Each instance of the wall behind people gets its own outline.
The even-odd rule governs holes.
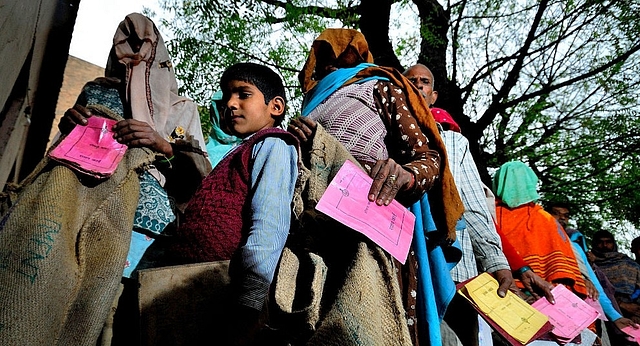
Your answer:
[[[2,109],[0,116],[0,186],[4,188],[6,180],[17,181],[31,171],[43,156],[52,122],[55,105],[61,83],[73,26],[77,12],[79,0],[65,1],[35,1],[7,0],[2,2],[2,29],[0,33],[0,41],[3,47],[0,51],[0,75],[4,79],[0,89],[0,105]],[[19,168],[15,177],[10,177],[15,162]],[[46,83],[39,82],[46,79]]]
[[[57,125],[67,109],[72,108],[75,104],[78,96],[81,92],[83,87],[87,81],[93,80],[98,77],[104,76],[104,67],[99,66],[74,56],[69,55],[64,71],[62,87],[61,87],[56,105],[55,116],[49,136],[49,141],[46,148],[50,148],[54,138],[58,131]]]

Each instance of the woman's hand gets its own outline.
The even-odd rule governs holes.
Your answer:
[[[587,278],[584,279],[586,280],[584,280],[587,291],[587,296],[592,299],[596,301],[599,299],[599,293],[593,283]]]
[[[414,175],[390,158],[385,160],[378,160],[372,169],[369,175],[374,179],[370,189],[368,198],[371,202],[375,202],[379,205],[389,205],[399,192],[411,189],[414,184]]]
[[[146,147],[151,149],[168,157],[173,157],[173,149],[170,143],[159,135],[148,123],[132,119],[127,119],[118,122],[111,128],[114,133],[114,137],[117,141],[130,147]]]
[[[555,304],[555,300],[551,291],[554,285],[546,281],[536,274],[531,270],[527,270],[521,274],[521,280],[527,290],[538,300],[539,296],[537,292],[541,292],[547,299],[550,303]]]
[[[65,135],[70,133],[76,125],[86,126],[88,122],[87,118],[91,117],[92,115],[91,111],[85,107],[79,104],[75,104],[74,107],[69,109],[65,112],[58,125],[60,132]]]
[[[628,326],[632,326],[635,330],[636,329],[640,328],[640,326],[632,320],[628,318],[622,317],[614,321],[615,326],[619,329],[621,329]]]
[[[287,130],[291,133],[297,137],[302,145],[310,145],[313,139],[317,125],[315,121],[307,117],[301,116],[291,120],[288,126]]]

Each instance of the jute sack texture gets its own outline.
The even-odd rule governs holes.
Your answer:
[[[139,173],[153,161],[155,155],[149,149],[129,148],[114,174],[109,179],[101,181],[87,179],[68,168],[54,163],[45,158],[24,182],[16,201],[0,220],[0,345],[95,345],[119,285],[130,241],[133,219],[139,196]],[[119,120],[123,119],[105,107],[91,106],[91,112]]]
[[[401,292],[390,255],[359,233],[344,226],[316,211],[315,207],[322,195],[345,161],[357,162],[340,143],[318,124],[310,152],[308,167],[302,167],[296,186],[293,202],[294,218],[290,235],[274,279],[272,300],[269,312],[272,325],[283,333],[292,345],[325,346],[412,345],[406,321]]]

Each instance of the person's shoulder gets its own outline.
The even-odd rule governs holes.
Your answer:
[[[258,139],[254,145],[254,153],[257,154],[260,152],[267,152],[276,151],[284,155],[297,154],[297,142],[294,136],[286,131],[282,130],[282,131],[273,132]]]
[[[298,141],[296,137],[292,134],[286,131],[279,127],[269,127],[271,128],[262,129],[248,137],[244,141],[256,144],[254,143],[264,142],[265,139],[270,138],[275,138],[285,142],[292,145],[298,145]]]
[[[389,80],[385,79],[377,79],[374,84],[374,90],[376,89],[380,90],[384,92],[387,92],[393,89],[399,90],[399,92],[402,92],[401,88]]]
[[[261,139],[260,142],[264,143],[264,145],[269,147],[276,148],[284,148],[290,146],[294,146],[294,144],[284,136],[268,136]]]
[[[465,144],[466,142],[468,145],[468,139],[462,134],[456,131],[455,131],[448,129],[441,132],[441,137],[446,138],[444,137],[450,138],[456,141],[457,142]]]
[[[634,266],[639,273],[640,271],[640,264],[633,259],[629,256],[627,254],[623,254],[623,256],[622,256],[626,262],[627,261],[633,268]]]

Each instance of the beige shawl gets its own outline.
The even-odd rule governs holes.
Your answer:
[[[149,124],[165,139],[173,144],[175,158],[171,161],[173,169],[168,173],[172,176],[165,176],[156,169],[148,170],[165,188],[171,197],[175,199],[176,207],[182,211],[200,182],[211,170],[197,106],[192,100],[178,95],[178,88],[173,66],[164,42],[154,23],[147,17],[138,13],[133,13],[126,16],[117,28],[105,72],[105,77],[115,77],[124,81],[124,88],[121,92],[125,107],[129,106],[132,118]]]

